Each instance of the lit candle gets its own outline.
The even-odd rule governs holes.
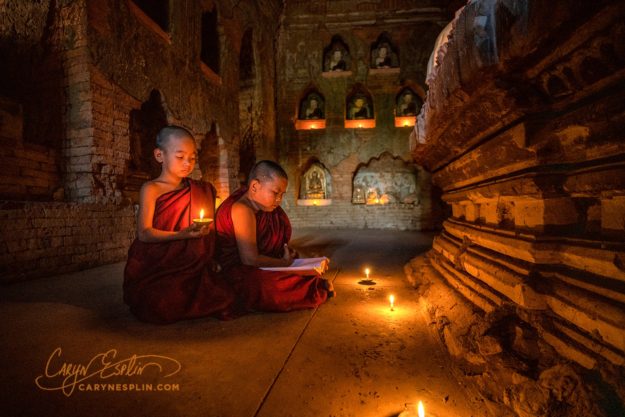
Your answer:
[[[422,401],[419,401],[418,404],[418,416],[421,417],[425,417],[424,407]]]
[[[395,297],[394,295],[390,295],[389,298],[390,306],[390,310],[393,311],[394,311],[394,307]]]
[[[210,218],[204,218],[204,209],[201,209],[199,218],[193,219],[193,223],[196,225],[201,227],[206,225],[207,226],[214,220]]]
[[[371,269],[367,268],[365,270],[366,279],[369,279],[370,270]]]
[[[316,125],[314,124],[312,124],[311,127],[311,129],[316,129]]]

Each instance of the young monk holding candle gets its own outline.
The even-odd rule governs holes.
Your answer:
[[[215,242],[214,224],[198,226],[191,220],[199,217],[202,209],[206,218],[214,218],[215,199],[212,185],[187,178],[193,170],[197,157],[196,144],[190,132],[179,126],[166,126],[157,135],[154,157],[163,167],[158,178],[147,182],[141,187],[137,228],[137,238],[130,247],[124,277],[124,301],[138,318],[147,322],[168,323],[180,320],[208,316],[226,319],[233,316],[232,308],[235,298],[233,288],[216,273],[216,265],[213,261]]]
[[[291,235],[291,226],[287,216],[280,206],[288,184],[287,174],[277,163],[270,161],[260,161],[253,168],[248,178],[247,185],[236,191],[222,203],[218,211],[216,220],[217,236],[217,257],[224,270],[224,274],[232,283],[247,310],[270,311],[285,311],[316,307],[325,301],[329,294],[334,295],[331,283],[319,276],[304,276],[284,271],[269,271],[260,269],[260,267],[290,266],[296,254],[288,245]]]

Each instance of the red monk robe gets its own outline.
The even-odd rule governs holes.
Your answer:
[[[213,223],[209,234],[204,237],[153,243],[147,243],[135,239],[129,250],[124,279],[124,301],[138,318],[144,321],[156,323],[169,323],[184,319],[212,316],[222,319],[234,318],[232,311],[235,297],[232,287],[218,275],[212,272],[210,267],[212,262],[215,245],[215,232]],[[156,201],[153,222],[153,227],[164,231],[177,231],[188,227],[194,218],[198,218],[201,209],[205,210],[205,217],[214,219],[214,195],[211,184],[190,180],[183,180],[184,187],[161,195]]]
[[[217,259],[224,269],[223,274],[232,283],[247,311],[286,311],[316,307],[326,301],[328,293],[321,276],[305,276],[277,271],[266,271],[256,267],[243,265],[238,251],[231,213],[232,205],[241,198],[248,188],[244,187],[236,191],[223,202],[219,208],[216,219],[217,237]],[[284,244],[289,242],[292,230],[288,217],[281,207],[269,212],[259,210],[256,214],[257,244],[259,254],[279,258],[283,256]]]

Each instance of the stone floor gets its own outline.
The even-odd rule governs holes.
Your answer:
[[[329,416],[385,417],[396,416],[408,402],[424,401],[427,416],[483,417],[483,410],[453,378],[449,361],[425,319],[425,304],[405,282],[402,269],[405,262],[431,245],[431,234],[370,230],[313,231],[300,229],[294,236],[293,244],[308,256],[326,254],[332,261],[328,276],[333,278],[339,296],[317,309],[283,314],[253,314],[228,322],[204,319],[164,326],[147,325],[136,320],[121,302],[123,262],[72,274],[33,281],[2,288],[0,303],[2,342],[0,349],[0,416],[139,416],[308,417]],[[371,267],[374,286],[359,285],[365,266]],[[388,298],[391,293],[396,297],[396,310],[390,311]]]

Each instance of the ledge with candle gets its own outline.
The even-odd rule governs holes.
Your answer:
[[[193,219],[193,223],[199,228],[206,226],[213,222],[213,218],[204,218],[204,209],[200,209],[200,217],[198,218]]]

